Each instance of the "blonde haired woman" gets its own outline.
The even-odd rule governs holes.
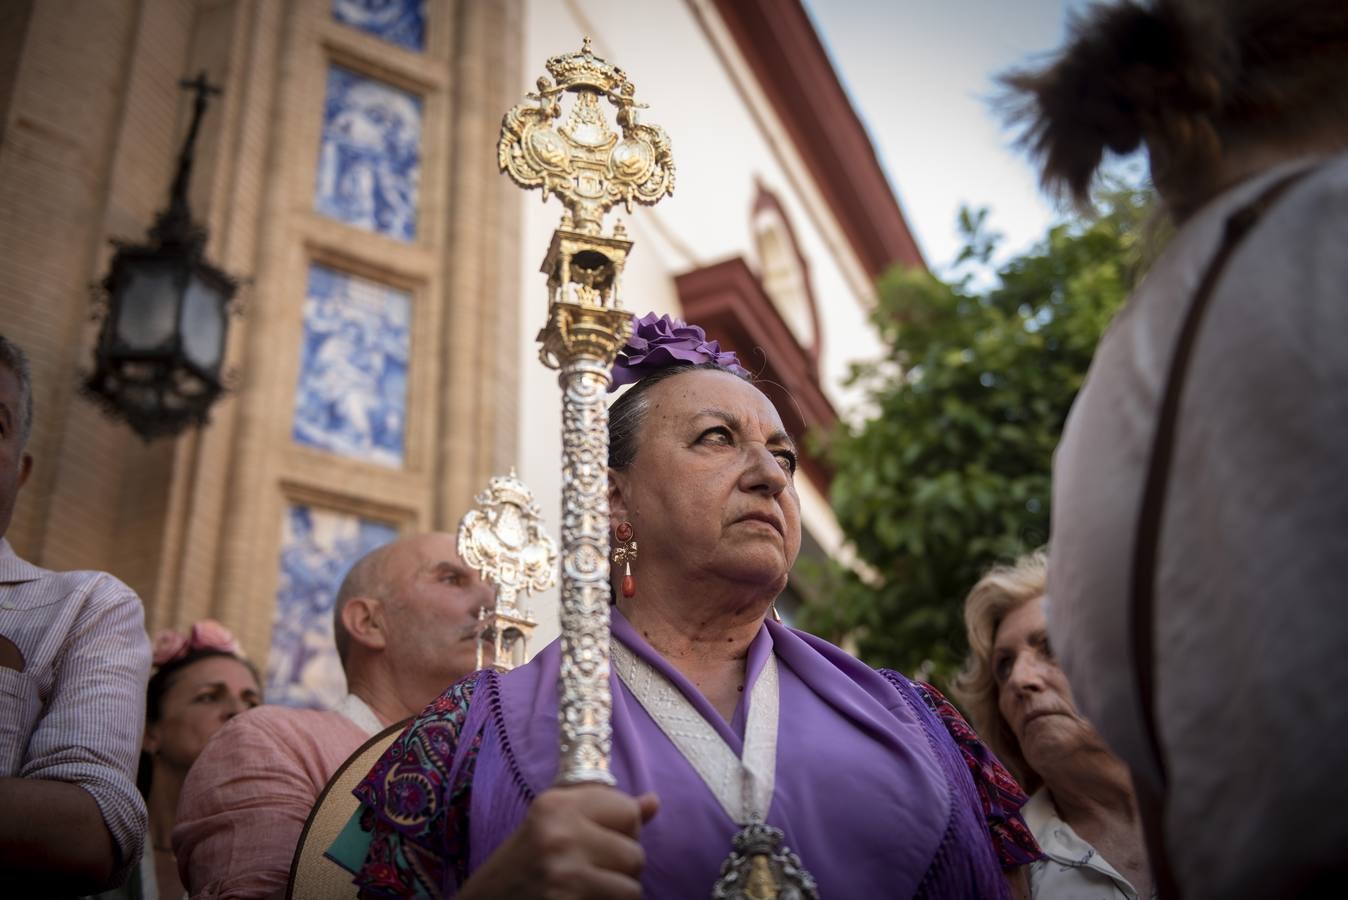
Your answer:
[[[1111,753],[1096,730],[1077,711],[1066,678],[1056,662],[1046,633],[1045,606],[1046,555],[1040,551],[988,571],[967,596],[964,615],[971,654],[954,688],[986,743],[1010,766],[1032,796],[1022,812],[1047,858],[1029,867],[1030,895],[1041,900],[1074,900],[1098,897],[1144,898],[1151,895],[1151,879],[1140,820],[1127,767]]]

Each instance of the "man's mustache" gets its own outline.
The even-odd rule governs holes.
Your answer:
[[[456,631],[457,639],[462,640],[478,639],[487,640],[493,640],[495,636],[494,613],[489,611],[488,615],[480,620],[475,618],[458,627]]]

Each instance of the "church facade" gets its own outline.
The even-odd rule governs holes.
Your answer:
[[[27,348],[34,366],[36,472],[21,496],[9,537],[19,554],[47,567],[108,569],[142,596],[151,630],[212,616],[228,624],[266,669],[270,701],[321,706],[343,692],[328,622],[334,588],[355,556],[402,533],[451,529],[490,476],[516,467],[555,526],[559,498],[560,418],[555,373],[538,364],[533,340],[547,313],[541,262],[561,208],[520,191],[496,170],[496,141],[501,115],[529,91],[548,57],[578,49],[583,36],[636,82],[644,118],[669,132],[679,176],[673,198],[623,218],[635,245],[624,279],[624,304],[635,312],[668,312],[702,324],[764,380],[798,441],[858,407],[843,385],[849,364],[880,351],[867,320],[875,276],[892,264],[923,265],[890,187],[805,10],[793,0],[663,0],[643,4],[608,0],[127,0],[86,4],[81,16],[33,0],[5,5],[0,30],[0,330]],[[203,121],[190,204],[211,233],[206,255],[246,283],[227,341],[231,388],[205,428],[146,444],[77,395],[95,343],[89,289],[107,271],[112,239],[139,240],[164,201],[192,102],[177,81],[200,70],[224,90]],[[828,465],[808,456],[799,479],[807,554],[846,554],[827,502]],[[555,595],[534,598],[538,647],[555,635]]]

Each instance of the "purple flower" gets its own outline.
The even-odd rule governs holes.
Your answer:
[[[748,377],[748,371],[742,367],[734,351],[721,351],[718,341],[708,341],[702,328],[665,315],[657,316],[652,312],[635,320],[633,334],[618,355],[612,370],[611,392],[623,385],[636,382],[652,372],[673,366],[714,362],[736,374]]]

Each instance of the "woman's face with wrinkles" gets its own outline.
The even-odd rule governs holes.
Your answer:
[[[799,501],[794,482],[797,452],[773,405],[756,387],[731,374],[713,370],[693,370],[667,379],[650,388],[635,457],[628,469],[614,474],[619,496],[613,522],[631,521],[642,555],[657,555],[694,575],[714,574],[728,579],[783,588],[801,544]]]

